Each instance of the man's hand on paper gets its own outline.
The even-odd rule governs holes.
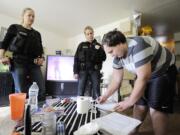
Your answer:
[[[103,95],[99,97],[98,96],[97,102],[101,104],[102,103],[104,103],[107,99],[108,97],[104,95]]]
[[[119,112],[120,112],[124,111],[132,106],[131,102],[127,99],[126,100],[119,102],[115,108],[114,107],[114,111]]]

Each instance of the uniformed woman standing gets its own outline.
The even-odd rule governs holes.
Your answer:
[[[39,32],[32,28],[32,24],[33,24],[35,16],[34,10],[30,8],[25,8],[22,13],[22,23],[20,24],[12,24],[8,29],[4,39],[0,47],[0,62],[4,64],[10,64],[11,66],[11,70],[13,77],[15,85],[15,92],[26,92],[28,91],[28,87],[29,79],[27,82],[27,76],[29,76],[31,81],[37,82],[38,85],[40,90],[39,93],[39,99],[44,99],[45,93],[45,87],[41,70],[40,71],[40,66],[42,65],[44,61],[43,54],[43,49],[42,45],[41,36]],[[9,49],[11,52],[12,50],[13,56],[11,61],[11,63],[9,58],[4,56],[5,51]]]
[[[86,86],[88,81],[87,82],[88,78],[89,78],[92,84],[92,97],[95,99],[100,96],[100,69],[101,71],[103,61],[105,61],[106,57],[106,56],[105,52],[103,48],[94,38],[94,31],[92,27],[90,26],[86,26],[84,30],[85,37],[87,41],[83,42],[80,43],[75,54],[74,61],[74,76],[77,80],[78,78],[78,95],[80,96],[84,96]]]

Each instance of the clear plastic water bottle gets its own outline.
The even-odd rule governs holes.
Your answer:
[[[65,135],[65,123],[62,121],[61,121],[57,123],[56,128],[56,135]]]
[[[29,96],[28,103],[31,107],[31,112],[33,113],[37,111],[38,109],[38,96],[39,88],[36,82],[32,82],[34,83],[30,86],[29,91]]]

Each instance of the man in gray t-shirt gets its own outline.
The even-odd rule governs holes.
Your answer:
[[[105,51],[110,54],[114,57],[113,66],[113,71],[112,80],[105,94],[99,97],[99,103],[105,102],[119,87],[123,79],[123,67],[136,75],[136,79],[134,85],[134,87],[128,99],[120,102],[118,104],[114,109],[119,112],[124,111],[134,105],[133,117],[143,121],[149,109],[154,131],[156,135],[163,135],[167,134],[168,114],[173,112],[173,99],[175,87],[176,69],[174,65],[175,61],[175,56],[163,47],[159,45],[159,43],[150,37],[138,37],[127,38],[119,31],[115,30],[111,31],[104,35],[103,39],[103,43]],[[137,133],[137,130],[132,133],[133,134]]]

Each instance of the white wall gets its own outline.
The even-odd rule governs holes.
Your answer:
[[[43,29],[40,29],[39,27],[38,31],[41,32],[42,39],[43,43],[43,45],[45,48],[45,54],[50,55],[54,55],[56,50],[64,50],[66,48],[67,44],[67,38],[65,38],[55,33],[47,31]]]

